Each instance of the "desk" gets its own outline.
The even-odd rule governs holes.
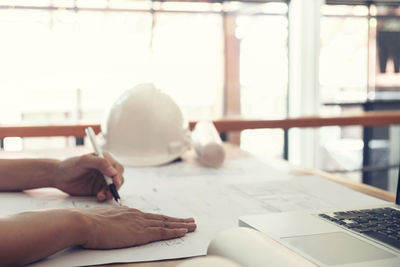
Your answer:
[[[305,169],[300,167],[292,166],[288,163],[279,159],[272,159],[269,161],[273,161],[274,168],[283,172],[290,173],[297,176],[315,174],[325,178],[345,185],[362,192],[387,200],[394,201],[394,195],[381,190],[373,188],[367,185],[360,185],[335,176],[331,175],[315,170]],[[13,152],[0,152],[0,158],[13,157],[11,158],[28,157],[44,157],[63,158],[75,155],[89,152],[88,148],[71,149],[67,149],[50,151],[35,151]],[[290,250],[278,244],[267,236],[266,238],[271,246],[282,251],[293,260],[293,265],[310,265],[310,263]],[[163,266],[167,267],[171,266],[175,266],[183,260],[168,260],[166,261],[162,261],[142,263],[114,264],[111,266],[140,266],[144,267],[159,266]],[[226,144],[225,146],[227,153],[227,161],[244,157],[250,157],[247,153],[234,146]],[[183,156],[184,161],[195,161],[194,152],[190,151]],[[106,267],[110,265],[102,265]]]

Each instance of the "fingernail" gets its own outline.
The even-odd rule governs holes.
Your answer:
[[[118,173],[116,169],[113,167],[111,166],[107,168],[106,171],[107,175],[113,176],[117,174]]]

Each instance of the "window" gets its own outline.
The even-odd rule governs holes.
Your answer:
[[[122,92],[141,82],[153,82],[176,100],[189,120],[218,118],[224,115],[224,97],[231,92],[224,92],[224,60],[225,56],[223,19],[225,13],[236,17],[237,38],[241,41],[240,56],[241,96],[242,114],[248,117],[286,115],[287,73],[287,3],[253,3],[227,2],[222,3],[192,2],[168,2],[105,0],[37,0],[14,1],[10,0],[1,2],[0,15],[0,33],[3,38],[0,46],[1,68],[0,90],[3,97],[0,107],[0,124],[55,124],[83,122],[101,122],[107,109]],[[247,149],[252,150],[249,140],[255,135],[279,141],[274,149],[261,148],[270,155],[281,155],[283,138],[279,131],[259,131],[242,133],[242,142]],[[74,142],[58,139],[54,141],[26,138],[23,142],[19,140],[7,141],[10,148],[38,148],[49,145],[56,146],[74,145]]]
[[[287,7],[285,4],[275,5],[281,7],[273,13],[261,16],[239,16],[237,20],[237,31],[241,41],[240,56],[241,108],[242,106],[241,114],[245,117],[258,118],[285,117],[287,113],[288,69],[288,30]],[[261,129],[259,130],[246,130],[241,133],[241,147],[255,154],[266,156],[274,156],[283,157],[284,137],[283,130],[277,129]]]
[[[322,108],[322,113],[331,115],[378,110],[395,110],[400,108],[400,75],[397,68],[400,64],[400,28],[399,17],[400,13],[397,1],[387,1],[381,5],[367,5],[366,1],[361,1],[360,5],[351,5],[351,1],[347,1],[349,5],[325,5],[322,11],[321,33],[320,77]],[[329,170],[347,171],[345,175],[384,189],[395,191],[396,186],[392,183],[397,180],[397,174],[392,174],[391,169],[398,166],[399,152],[396,148],[399,135],[398,127],[337,127],[321,130],[321,168]],[[331,0],[327,2],[335,4],[335,0]]]

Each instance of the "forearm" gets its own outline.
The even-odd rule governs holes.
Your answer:
[[[47,159],[0,159],[0,191],[18,191],[43,187],[52,187],[55,174],[56,170],[57,160]]]
[[[1,238],[0,247],[0,266],[18,266],[33,262],[48,256],[58,251],[74,245],[80,245],[84,243],[85,229],[85,221],[82,216],[78,211],[71,209],[56,209],[52,210],[26,212],[15,215],[0,217],[0,234]]]

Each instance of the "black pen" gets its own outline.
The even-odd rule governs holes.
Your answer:
[[[104,158],[103,152],[102,151],[96,140],[95,134],[92,128],[90,127],[89,127],[85,129],[86,136],[87,135],[88,136],[93,147],[95,155],[101,158]],[[117,190],[115,185],[113,182],[112,178],[108,177],[109,176],[104,175],[104,178],[108,186],[110,191],[116,202],[120,205],[121,205],[120,197]]]

